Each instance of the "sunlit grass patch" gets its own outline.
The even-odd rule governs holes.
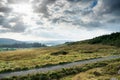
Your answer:
[[[112,46],[100,45],[102,44],[95,45],[85,44],[81,44],[69,45],[69,46],[65,44],[65,45],[56,46],[52,47],[39,48],[31,49],[21,49],[14,51],[0,52],[0,72],[4,72],[5,70],[7,73],[7,69],[9,71],[21,70],[28,69],[45,66],[58,64],[68,62],[72,62],[80,60],[88,59],[93,58],[102,57],[119,54],[120,53],[120,49]],[[52,54],[54,53],[54,55],[50,55]]]

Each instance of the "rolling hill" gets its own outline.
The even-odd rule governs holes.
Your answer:
[[[40,43],[34,42],[29,43],[27,42],[19,41],[12,39],[4,38],[0,38],[0,48],[31,48],[42,47],[46,47],[46,45]]]
[[[120,47],[110,46],[112,42],[113,43],[118,43],[120,39],[119,37],[120,33],[113,33],[109,35],[105,35],[88,40],[75,42],[68,42],[65,44],[54,46],[48,47],[24,49],[20,49],[13,51],[0,52],[0,73],[16,71],[25,70],[50,66],[58,65],[71,62],[77,62],[77,61],[90,59],[104,57],[111,56],[120,55]],[[26,76],[24,80],[25,80],[30,76]],[[97,42],[98,38],[101,41]],[[119,62],[118,64],[116,60],[116,64],[119,65]],[[106,67],[104,67],[109,69],[109,67],[109,66]],[[92,43],[92,41],[95,41],[95,43]],[[44,80],[49,80],[47,79],[41,79]],[[105,41],[107,43],[102,43]],[[37,77],[39,76],[35,76],[33,77]],[[85,74],[89,75],[88,73]],[[105,70],[109,71],[106,69],[105,69]],[[62,72],[65,73],[65,72],[66,71]],[[113,64],[112,66],[114,67]],[[68,76],[70,75],[65,75]],[[84,69],[86,69],[85,67]],[[104,72],[103,74],[105,74]],[[8,78],[7,80],[9,80]],[[11,80],[13,80],[12,78]],[[68,80],[67,78],[66,80]],[[111,63],[110,65],[111,66]],[[116,70],[116,67],[115,68]],[[96,75],[96,72],[95,73]],[[109,77],[109,74],[108,75]],[[98,79],[98,76],[97,77]]]
[[[100,44],[109,45],[113,46],[120,47],[120,32],[116,32],[118,33],[113,33],[109,35],[105,35],[94,38],[90,40],[88,40],[88,43],[93,44]]]
[[[24,43],[22,41],[18,41],[13,39],[4,38],[0,38],[0,45],[8,45],[18,43]]]
[[[66,42],[67,45],[72,45],[79,44],[83,43],[82,44],[86,43],[91,44],[100,44],[113,46],[120,47],[120,32],[115,32],[117,33],[114,33],[106,35],[99,36],[92,39],[82,41],[72,42]]]

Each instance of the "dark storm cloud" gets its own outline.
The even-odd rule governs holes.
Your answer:
[[[11,26],[10,23],[4,24],[3,23],[2,28],[5,30],[0,30],[0,31],[5,32],[10,32],[17,33],[21,33],[25,31],[27,25],[25,25],[25,24],[21,22],[17,22],[17,24],[16,22],[14,26]]]
[[[8,8],[7,1],[5,0],[0,0],[0,12],[7,13],[11,12],[12,10],[9,6]]]
[[[2,16],[0,16],[0,25],[4,24],[3,23],[4,17]]]
[[[47,6],[48,4],[52,4],[57,0],[34,0],[33,3],[34,3],[33,6],[35,12],[39,13],[43,13],[46,18],[49,14],[47,10]]]
[[[21,22],[17,22],[15,25],[15,27],[14,25],[11,29],[12,32],[16,32],[19,33],[24,32],[27,26],[26,24],[25,26],[25,24]]]
[[[91,30],[91,29],[96,28],[102,26],[103,26],[100,22],[96,21],[85,22],[81,21],[77,21],[72,24],[74,25],[80,25],[87,28]]]
[[[67,0],[68,2],[75,3],[82,2],[84,5],[84,3],[88,3],[92,1],[93,0]]]
[[[13,10],[11,8],[7,7],[0,7],[0,12],[7,13],[11,12]]]
[[[101,25],[100,22],[94,21],[96,22],[92,21],[94,20],[86,22],[81,19],[86,16],[90,17],[88,16],[91,14],[93,14],[93,10],[92,10],[97,4],[97,0],[69,0],[65,1],[62,1],[64,2],[60,4],[64,6],[60,6],[60,5],[59,3],[59,8],[56,12],[56,7],[58,7],[58,4],[54,4],[51,6],[53,6],[50,10],[49,8],[49,12],[51,12],[51,15],[49,16],[53,16],[49,19],[52,20],[53,23],[70,23],[70,24],[82,26],[86,27],[90,26],[88,27],[97,27]]]
[[[15,3],[24,2],[29,0],[7,0],[9,1],[5,0],[0,0],[0,28],[1,26],[0,31],[1,33],[12,32],[20,33],[25,31],[27,25],[23,23],[23,22],[20,17],[22,15],[16,15],[13,13],[12,12],[12,7],[9,6],[9,4],[13,3],[11,4]],[[11,25],[11,23],[14,23],[14,25]]]
[[[109,23],[114,23],[119,24],[120,22],[120,17],[116,18],[114,18],[107,21]]]
[[[2,26],[2,28],[1,28],[2,30],[0,30],[0,31],[2,31],[2,32],[16,32],[16,33],[21,33],[21,32],[24,32],[26,28],[28,25],[25,24],[20,19],[19,17],[8,18],[9,16],[0,16],[0,26]],[[11,23],[14,23],[14,25],[11,25]],[[3,29],[2,29],[3,28]]]
[[[120,0],[114,0],[116,1],[110,0],[98,0],[98,5],[93,9],[98,18],[98,20],[105,22],[102,24],[109,24],[107,25],[111,24],[120,25]]]
[[[120,16],[120,0],[114,0],[116,1],[110,0],[99,0],[101,1],[97,0],[102,3],[99,5],[97,6],[99,6],[98,9],[98,14],[102,14],[100,15],[107,14],[112,14],[116,16]]]
[[[14,18],[8,19],[9,14],[11,12],[12,14],[12,9],[7,5],[11,4],[13,5],[17,3],[26,3],[31,2],[32,6],[33,4],[34,14],[38,14],[43,15],[42,18],[48,19],[44,22],[47,22],[53,24],[65,23],[75,25],[73,26],[85,27],[85,28],[90,30],[96,28],[101,28],[103,26],[111,24],[120,24],[120,0],[85,0],[6,0],[0,0],[0,12],[4,14],[4,15],[7,14],[8,16],[4,16],[0,15],[0,24],[2,27],[7,29],[6,31],[8,31],[8,30],[12,32],[23,32],[27,29],[26,28],[27,25],[23,23],[25,22],[20,21],[19,17],[20,15],[17,16],[17,18],[14,14]],[[39,25],[44,25],[44,23],[38,22],[36,20],[36,24]],[[13,26],[10,25],[10,23],[15,23],[15,25]],[[4,33],[5,31],[6,30],[2,30]]]
[[[69,23],[75,25],[80,25],[78,26],[82,27],[80,26],[85,27],[88,29],[95,28],[100,28],[104,26],[105,28],[105,25],[114,24],[118,24],[119,26],[120,20],[120,0],[114,0],[116,1],[110,0],[67,0],[67,3],[65,3],[65,0],[64,0],[62,4],[66,6],[65,7],[63,6],[58,6],[60,7],[56,12],[55,8],[58,7],[55,3],[51,6],[54,6],[47,12],[51,12],[51,15],[49,15],[53,17],[49,17],[52,22],[55,23]],[[48,10],[47,8],[46,10]],[[62,0],[61,1],[62,3]]]
[[[69,0],[67,1],[74,2],[78,2],[82,0]]]

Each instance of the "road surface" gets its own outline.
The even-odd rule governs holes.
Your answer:
[[[30,74],[30,75],[39,73],[52,71],[57,70],[59,70],[63,68],[69,68],[74,67],[80,65],[92,63],[100,62],[101,61],[105,61],[109,60],[116,59],[120,58],[120,55],[116,55],[118,56],[110,56],[101,58],[93,59],[85,60],[81,61],[83,60],[76,62],[68,63],[60,65],[53,66],[41,68],[34,69],[22,71],[11,72],[5,73],[0,73],[0,79],[8,77],[17,76],[24,76]]]

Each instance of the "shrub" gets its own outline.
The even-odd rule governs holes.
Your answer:
[[[117,74],[120,68],[120,63],[114,64],[115,63],[107,65],[104,69],[103,68],[104,73],[112,75]]]
[[[50,54],[52,55],[67,55],[69,53],[65,51],[57,51],[59,52],[54,52]]]
[[[102,74],[96,71],[92,73],[96,76],[100,76]]]

